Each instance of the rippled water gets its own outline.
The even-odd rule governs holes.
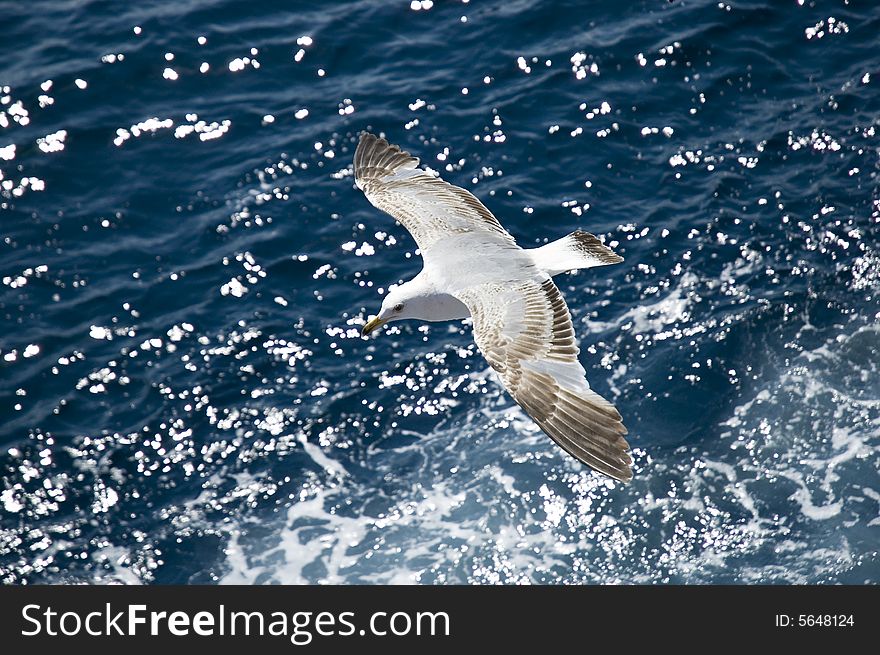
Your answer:
[[[873,2],[555,2],[545,1],[254,3],[206,0],[138,3],[48,1],[0,5],[0,580],[9,583],[68,582],[772,583],[877,582],[880,526],[880,198],[877,181],[880,138],[880,6]],[[351,159],[358,132],[379,130],[485,201],[524,246],[583,227],[615,244],[625,263],[561,277],[593,387],[616,402],[630,429],[636,479],[624,486],[589,472],[541,435],[488,373],[465,324],[403,324],[367,340],[357,330],[390,283],[413,276],[421,265],[407,232],[373,208],[352,185]]]

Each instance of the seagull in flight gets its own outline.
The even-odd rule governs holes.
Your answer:
[[[579,230],[539,248],[523,249],[474,195],[417,166],[420,160],[384,139],[366,132],[362,133],[354,156],[354,180],[371,204],[398,220],[414,238],[423,259],[422,271],[409,281],[388,290],[379,312],[362,327],[366,336],[381,326],[398,320],[445,321],[472,317],[475,343],[514,400],[554,442],[579,461],[618,481],[630,481],[632,461],[621,416],[614,406],[590,388],[578,355],[570,312],[552,277],[566,271],[616,263],[624,260],[593,235]]]

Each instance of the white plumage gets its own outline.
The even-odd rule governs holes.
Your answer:
[[[381,312],[364,327],[365,335],[384,323],[409,318],[432,321],[472,316],[475,342],[512,397],[558,445],[582,462],[615,479],[626,481],[632,477],[626,430],[615,407],[590,389],[580,362],[569,310],[551,276],[563,271],[619,262],[621,258],[590,234],[579,231],[539,249],[523,250],[492,214],[474,195],[419,168],[416,158],[372,134],[362,133],[354,158],[355,182],[373,205],[399,220],[415,239],[424,260],[423,270],[412,280],[390,291],[383,302]]]

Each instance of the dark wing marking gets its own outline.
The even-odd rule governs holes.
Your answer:
[[[583,368],[579,362],[570,313],[558,289],[550,278],[539,276],[513,285],[484,285],[464,291],[458,296],[468,307],[473,317],[476,343],[515,400],[556,443],[580,461],[617,480],[626,481],[632,479],[631,460],[625,436],[627,432],[619,413],[613,405],[589,388]]]
[[[354,158],[355,182],[373,205],[397,219],[412,235],[423,252],[434,242],[451,234],[482,231],[514,244],[513,238],[507,233],[494,216],[476,197],[466,190],[448,183],[418,168],[419,160],[384,139],[366,132],[361,134]]]

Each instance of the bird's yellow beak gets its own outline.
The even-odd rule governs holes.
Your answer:
[[[363,326],[362,331],[362,336],[367,336],[377,328],[385,324],[387,322],[382,320],[377,316],[374,316]]]

